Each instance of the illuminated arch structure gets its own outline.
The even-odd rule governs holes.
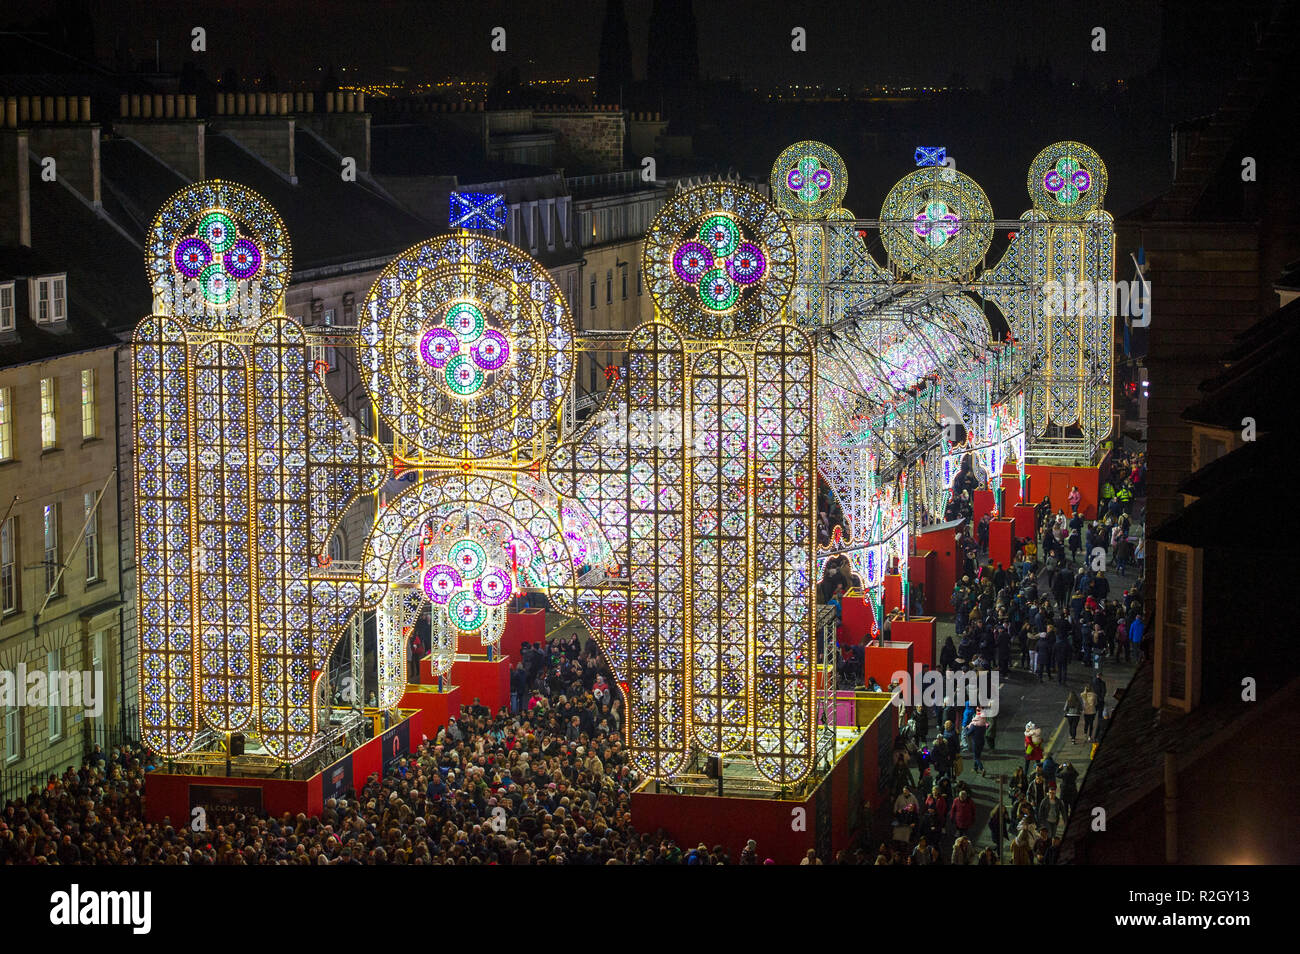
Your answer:
[[[213,737],[241,731],[255,735],[260,752],[279,762],[297,762],[319,746],[329,727],[321,721],[314,687],[343,628],[357,609],[380,599],[384,585],[330,568],[327,543],[353,497],[376,489],[388,468],[381,448],[348,428],[309,365],[303,328],[283,313],[283,295],[292,262],[284,224],[259,196],[233,183],[214,180],[194,184],[167,200],[150,227],[146,257],[157,312],[135,328],[133,354],[141,731],[144,742],[164,756],[178,757],[201,747]]]
[[[149,258],[158,314],[140,323],[135,349],[142,721],[146,741],[166,755],[194,749],[202,733],[252,730],[273,759],[298,761],[322,738],[313,687],[343,627],[359,608],[378,607],[379,707],[395,707],[407,681],[406,638],[424,603],[436,603],[433,670],[448,671],[461,633],[499,639],[502,598],[522,586],[547,590],[554,608],[578,614],[601,644],[627,702],[625,729],[633,765],[661,780],[692,772],[703,754],[746,759],[768,784],[786,790],[828,766],[833,752],[834,640],[819,645],[813,583],[830,550],[817,551],[814,520],[818,470],[838,493],[847,523],[835,544],[850,556],[878,605],[884,565],[907,558],[910,533],[943,508],[956,464],[968,452],[995,483],[1008,457],[1068,451],[1048,428],[1077,425],[1085,458],[1109,426],[1110,317],[1105,301],[1096,316],[1053,315],[1040,294],[1048,280],[1110,280],[1113,252],[1102,162],[1085,146],[1064,142],[1045,149],[1029,173],[1034,203],[999,264],[982,269],[996,222],[981,189],[955,169],[920,167],[888,193],[879,220],[857,220],[839,205],[847,186],[843,161],[824,144],[796,143],[773,165],[772,202],[742,186],[716,182],[678,193],[662,208],[646,238],[643,266],[656,317],[631,332],[576,336],[566,303],[548,272],[527,256],[491,236],[463,228],[408,249],[379,276],[364,303],[354,342],[364,383],[392,442],[382,446],[346,428],[309,366],[304,329],[280,313],[290,254],[282,224],[257,196],[227,182],[199,183],[169,201],[151,228]],[[351,498],[376,491],[391,467],[416,473],[415,482],[380,508],[358,568],[327,567],[326,543]],[[576,351],[609,349],[615,339],[627,352],[626,368],[605,396],[604,414],[578,425],[561,408],[571,398]],[[995,342],[983,306],[1003,311],[1013,340]],[[876,228],[888,259],[875,262],[858,231]],[[967,441],[955,447],[944,420],[962,423]]]

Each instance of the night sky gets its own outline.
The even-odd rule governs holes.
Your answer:
[[[769,0],[695,0],[701,70],[706,77],[741,76],[761,86],[783,83],[832,84],[895,83],[940,84],[955,72],[981,87],[994,75],[1006,75],[1017,57],[1052,60],[1057,73],[1097,84],[1140,74],[1153,66],[1161,39],[1157,0],[1108,0],[1055,4],[1017,0],[927,0],[923,2],[773,2]],[[214,80],[228,66],[252,77],[272,68],[283,85],[313,78],[320,66],[354,67],[361,82],[438,80],[449,75],[492,74],[502,67],[519,67],[524,78],[595,74],[604,1],[440,0],[230,0],[220,3],[159,3],[155,0],[92,0],[100,58],[109,63],[116,43],[127,43],[136,58],[153,57],[155,40],[160,40],[162,69],[177,69],[189,56],[189,31],[194,25],[207,28],[209,52],[194,57]],[[645,38],[652,0],[625,0],[636,76],[645,76]],[[6,21],[48,12],[52,4],[7,0]],[[490,30],[497,24],[508,28],[508,52],[490,52]],[[808,29],[808,53],[790,52],[790,31],[795,25]],[[1090,49],[1092,27],[1106,27],[1108,52],[1096,53]]]

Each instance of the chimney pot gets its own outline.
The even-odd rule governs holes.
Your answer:
[[[314,101],[314,92],[307,92],[305,96],[305,109],[309,112],[313,112],[315,108]]]
[[[171,119],[176,117],[176,99],[175,95],[168,94],[164,100],[164,117]]]
[[[163,94],[154,94],[153,99],[153,114],[155,118],[163,118]]]
[[[16,97],[8,97],[5,102],[5,106],[4,125],[9,128],[16,128],[18,124],[18,103]]]
[[[129,117],[129,96],[126,94],[121,94],[119,98],[119,116],[124,118]]]
[[[186,117],[192,119],[197,117],[197,94],[188,94],[186,97]]]

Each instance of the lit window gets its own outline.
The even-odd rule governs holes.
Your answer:
[[[12,459],[14,455],[13,436],[13,401],[11,387],[0,387],[0,461]]]
[[[59,556],[59,516],[57,503],[43,507],[44,554],[45,588],[46,594],[57,595],[56,584],[61,585],[59,570],[61,563]]]
[[[0,525],[0,614],[8,614],[19,611],[21,591],[19,585],[17,531],[17,516],[11,516]]]
[[[100,579],[100,553],[99,524],[100,516],[97,504],[97,494],[93,492],[84,493],[84,501],[86,521],[85,535],[86,571],[86,582],[96,581]]]
[[[0,284],[0,332],[11,331],[15,328],[14,295],[14,282]]]
[[[39,324],[48,324],[63,321],[66,317],[66,280],[64,275],[32,279],[32,319]]]
[[[23,734],[22,709],[16,705],[6,706],[5,719],[5,762],[13,762],[22,758],[23,752]]]
[[[53,741],[62,738],[64,725],[62,689],[62,650],[52,650],[47,653],[47,686],[49,739]]]
[[[96,378],[94,369],[84,369],[81,373],[81,417],[82,439],[86,440],[96,437],[97,431]]]
[[[55,447],[57,443],[57,403],[56,382],[54,378],[42,378],[40,384],[42,449],[47,449]]]

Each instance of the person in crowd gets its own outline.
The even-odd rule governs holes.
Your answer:
[[[1090,742],[1094,741],[1094,733],[1099,701],[1091,684],[1084,688],[1079,696],[1086,740]]]
[[[1081,492],[1077,486],[1072,486],[1068,494],[1067,498],[1072,514],[1077,517],[1082,498]]]
[[[1083,708],[1079,694],[1073,690],[1069,690],[1064,706],[1064,713],[1068,726],[1071,743],[1077,743],[1077,733],[1078,725]]]
[[[1031,721],[1026,723],[1024,731],[1024,739],[1025,743],[1024,750],[1024,772],[1028,774],[1031,763],[1037,764],[1041,762],[1043,757],[1043,739],[1042,730]]]

